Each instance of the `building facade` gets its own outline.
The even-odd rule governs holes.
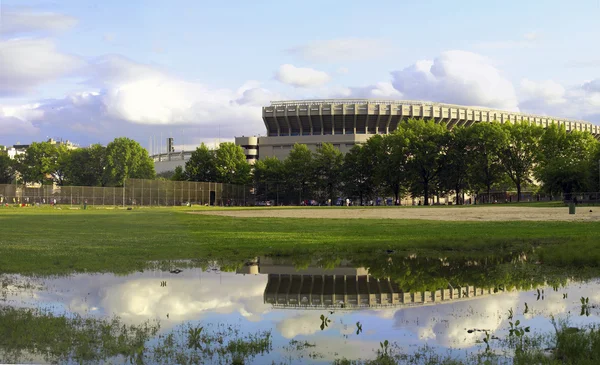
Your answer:
[[[245,148],[248,161],[270,157],[285,158],[295,143],[305,144],[313,151],[324,143],[331,143],[343,153],[348,152],[354,145],[363,143],[375,134],[387,134],[396,130],[400,122],[412,118],[432,119],[439,123],[446,123],[450,129],[456,126],[469,126],[475,123],[497,121],[501,123],[528,121],[544,128],[554,123],[565,126],[567,131],[577,130],[591,132],[596,138],[600,138],[600,127],[585,121],[505,111],[481,107],[475,107],[420,101],[353,99],[328,99],[320,100],[276,101],[262,108],[262,115],[266,130],[266,137],[244,137],[236,138],[236,145],[249,146],[248,139],[253,138],[252,148]]]

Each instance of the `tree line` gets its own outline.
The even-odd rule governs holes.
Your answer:
[[[339,197],[349,198],[363,203],[378,197],[393,196],[396,203],[404,196],[423,197],[423,203],[428,205],[432,196],[453,196],[457,203],[464,202],[465,193],[477,196],[489,202],[492,191],[516,190],[518,202],[525,187],[550,194],[568,194],[573,192],[598,191],[598,162],[600,158],[600,144],[590,133],[575,131],[567,133],[564,127],[554,124],[545,129],[527,122],[511,123],[477,123],[467,127],[456,127],[450,130],[445,125],[425,120],[412,119],[401,123],[396,131],[387,135],[375,135],[362,145],[355,145],[345,156],[330,144],[325,143],[313,153],[305,145],[295,144],[286,160],[268,158],[255,162],[253,178],[257,199],[299,202],[307,199],[330,200],[334,202]]]
[[[270,200],[295,205],[308,200],[335,202],[339,198],[349,198],[362,204],[378,197],[393,197],[396,202],[405,196],[422,197],[424,204],[429,204],[431,196],[452,196],[456,203],[464,202],[465,193],[489,202],[493,191],[517,190],[517,201],[525,188],[551,194],[569,194],[575,192],[600,191],[598,172],[600,144],[590,133],[575,131],[567,133],[564,127],[553,124],[545,129],[527,122],[511,123],[476,123],[468,127],[448,128],[431,120],[412,119],[400,123],[397,130],[390,134],[372,136],[365,144],[355,145],[345,156],[331,144],[325,142],[313,152],[306,145],[296,144],[283,162],[273,157],[258,160],[253,167],[248,164],[242,148],[228,141],[212,151],[203,143],[192,154],[185,166],[157,177],[183,181],[206,181],[253,186],[257,201]],[[0,183],[12,183],[16,175],[21,182],[66,185],[99,186],[122,186],[126,178],[155,179],[154,165],[146,150],[133,140],[126,138],[117,138],[106,146],[97,145],[68,151],[66,146],[46,142],[34,143],[14,161],[0,153]]]
[[[7,155],[0,153],[0,184],[10,184],[16,181],[22,183],[55,184],[61,186],[123,186],[125,180],[129,178],[151,179],[155,177],[154,164],[147,151],[137,142],[128,138],[123,137],[115,139],[106,146],[95,144],[85,148],[69,149],[66,145],[47,142],[34,142],[26,150],[24,154],[17,155],[13,161]]]

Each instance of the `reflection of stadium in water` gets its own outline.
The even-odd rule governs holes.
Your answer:
[[[268,281],[264,291],[264,302],[272,305],[277,308],[312,309],[320,309],[332,307],[351,309],[386,307],[395,307],[432,304],[461,300],[466,300],[503,292],[503,289],[493,288],[477,288],[473,286],[453,287],[444,288],[433,291],[421,291],[405,292],[391,279],[377,279],[370,275],[368,269],[363,267],[356,268],[351,266],[350,262],[341,262],[337,267],[329,269],[317,267],[309,267],[302,269],[296,269],[293,264],[280,262],[267,257],[262,257],[254,262],[237,271],[238,274],[261,274],[268,275]]]

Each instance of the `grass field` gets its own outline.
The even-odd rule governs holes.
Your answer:
[[[151,260],[168,260],[201,258],[232,259],[250,258],[259,255],[339,255],[366,254],[387,249],[411,252],[456,253],[477,254],[525,250],[535,247],[536,253],[544,262],[557,265],[600,266],[600,222],[457,222],[380,219],[329,219],[245,218],[187,214],[193,210],[210,208],[162,208],[125,210],[113,209],[70,210],[66,208],[61,210],[46,208],[0,208],[0,273],[57,274],[76,272],[128,272],[141,269]]]

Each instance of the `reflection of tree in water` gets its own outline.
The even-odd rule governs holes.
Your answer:
[[[541,285],[562,286],[567,283],[567,274],[568,270],[560,271],[540,265],[527,262],[523,254],[512,255],[508,254],[476,257],[470,256],[438,257],[410,255],[406,256],[394,255],[375,255],[355,258],[352,262],[356,265],[368,268],[370,275],[376,278],[389,278],[397,284],[403,291],[431,291],[451,286],[458,287],[470,285],[483,288],[522,289],[530,289]]]

